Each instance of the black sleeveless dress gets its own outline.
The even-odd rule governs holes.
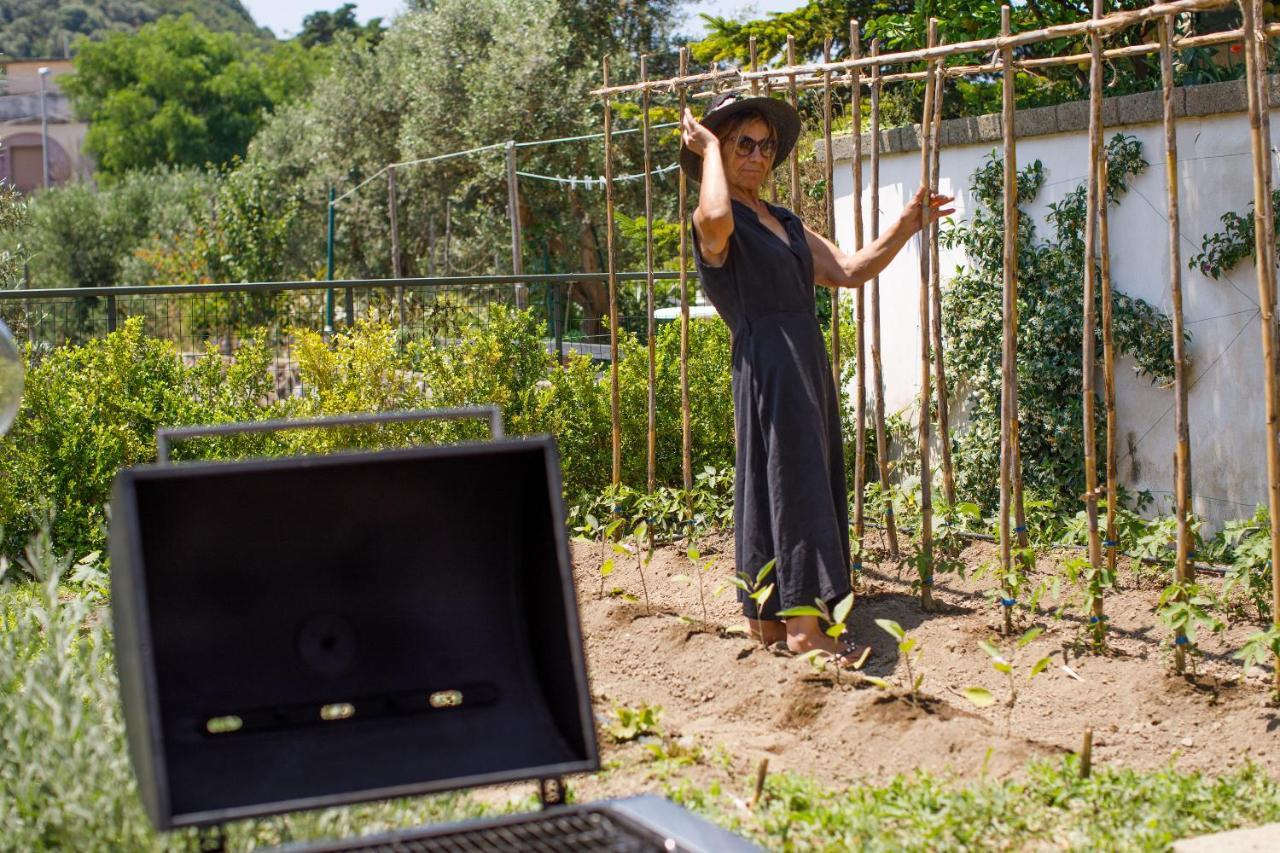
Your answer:
[[[814,265],[800,218],[784,208],[768,205],[789,236],[787,245],[763,224],[750,206],[734,200],[734,228],[723,267],[710,267],[704,262],[695,232],[695,258],[703,289],[732,333],[732,378],[737,448],[734,510],[736,571],[754,580],[757,572],[775,557],[774,592],[758,612],[755,601],[738,591],[748,618],[776,619],[779,610],[824,601],[831,607],[851,591],[848,500],[836,390],[822,334],[815,315]]]

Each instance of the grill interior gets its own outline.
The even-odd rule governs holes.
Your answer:
[[[412,832],[399,835],[393,840],[371,839],[362,843],[358,839],[339,847],[325,847],[325,852],[350,851],[364,853],[479,853],[493,851],[545,851],[551,853],[570,851],[589,853],[649,853],[653,851],[674,851],[678,848],[660,836],[600,811],[559,812],[552,811],[500,823],[444,832],[425,829],[416,835]]]

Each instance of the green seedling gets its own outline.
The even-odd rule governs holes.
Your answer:
[[[989,641],[984,640],[979,642],[979,648],[988,655],[995,670],[1006,678],[1008,693],[1006,703],[1006,737],[1011,729],[1011,718],[1019,695],[1018,658],[1021,652],[1043,633],[1043,628],[1033,627],[1021,635],[1007,652]],[[995,698],[987,688],[976,686],[966,688],[960,692],[977,707],[984,708],[994,704]],[[1051,659],[1046,656],[1035,661],[1027,670],[1026,681],[1030,681],[1045,671],[1051,665]]]
[[[763,611],[765,604],[771,597],[775,589],[774,583],[764,583],[773,572],[776,565],[776,558],[767,562],[754,576],[741,572],[730,578],[729,583],[741,590],[752,600],[756,603],[757,613]],[[765,642],[762,630],[759,639],[763,646]]]
[[[662,712],[661,707],[643,704],[635,708],[624,705],[617,705],[612,714],[612,720],[605,729],[615,742],[622,743],[634,740],[645,735],[657,735],[661,733],[660,723]]]
[[[703,626],[710,624],[705,598],[704,584],[704,576],[716,563],[715,559],[708,560],[700,566],[701,554],[696,547],[692,546],[686,550],[686,556],[693,567],[693,574],[697,583]],[[686,575],[673,575],[670,580],[677,582],[686,583],[692,580]]]
[[[647,521],[641,521],[634,528],[631,535],[632,540],[631,547],[636,557],[637,567],[640,577],[645,603],[646,614],[651,615],[651,604],[647,588],[647,583],[645,570],[652,559],[650,529]]]
[[[1198,654],[1196,639],[1198,630],[1204,628],[1215,633],[1224,630],[1224,623],[1209,611],[1216,603],[1208,590],[1192,581],[1188,582],[1175,581],[1164,588],[1157,605],[1157,616],[1175,635],[1175,672],[1183,673],[1187,657],[1191,657],[1194,673],[1194,662]]]
[[[576,529],[584,540],[599,542],[599,567],[598,571],[600,584],[598,597],[603,599],[605,592],[605,581],[615,570],[616,566],[614,558],[609,555],[609,545],[623,521],[617,519],[603,526],[594,515],[587,514],[584,520],[584,524]]]
[[[918,705],[919,693],[925,674],[918,666],[925,650],[916,638],[908,636],[906,632],[896,621],[885,619],[876,619],[876,624],[896,641],[899,655],[906,669],[906,688],[910,702],[914,705]],[[891,690],[894,685],[885,679],[869,676],[863,676],[867,681],[882,690]]]

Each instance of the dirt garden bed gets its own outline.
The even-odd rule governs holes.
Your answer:
[[[1046,595],[1037,614],[1020,610],[1020,629],[1039,625],[1044,631],[1018,658],[1023,679],[1032,661],[1051,655],[1052,666],[1023,688],[1010,715],[1004,703],[1008,688],[977,644],[983,638],[999,643],[999,606],[982,594],[995,584],[990,578],[972,579],[972,571],[994,557],[993,545],[974,542],[961,554],[971,577],[941,576],[935,589],[941,612],[924,615],[910,589],[910,570],[887,561],[879,534],[871,534],[869,567],[849,622],[854,639],[874,647],[864,672],[903,685],[906,675],[894,641],[874,620],[893,619],[922,645],[923,701],[913,705],[904,695],[815,672],[806,661],[741,636],[703,630],[697,584],[678,579],[696,573],[680,548],[659,547],[645,573],[653,613],[647,615],[635,562],[621,561],[601,590],[599,546],[575,542],[573,556],[595,711],[605,724],[619,707],[660,706],[668,743],[697,757],[678,763],[680,777],[704,784],[714,778],[731,779],[739,789],[764,757],[771,771],[791,770],[831,785],[880,783],[917,768],[961,779],[1016,776],[1030,758],[1053,758],[1078,750],[1085,727],[1094,729],[1094,763],[1145,769],[1169,766],[1219,775],[1250,760],[1280,778],[1280,711],[1266,703],[1268,671],[1245,672],[1231,654],[1257,626],[1244,620],[1203,638],[1195,676],[1171,675],[1169,636],[1154,614],[1163,579],[1122,564],[1121,589],[1109,596],[1110,650],[1105,656],[1087,652],[1082,617],[1052,614],[1061,601]],[[605,738],[605,774],[573,781],[584,799],[634,791],[671,778],[670,761],[657,772],[638,765],[669,756],[670,749]],[[718,629],[743,623],[731,588],[712,597],[732,570],[732,539],[721,533],[702,544],[703,558],[719,561],[704,577],[709,622]],[[974,685],[987,687],[998,701],[986,709],[977,709],[958,692]],[[1048,577],[1063,554],[1043,554],[1032,578]]]

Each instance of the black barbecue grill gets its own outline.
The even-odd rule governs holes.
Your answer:
[[[551,437],[504,439],[496,408],[358,416],[161,431],[159,464],[122,470],[114,486],[110,537],[116,653],[129,745],[142,799],[156,828],[213,827],[241,818],[522,780],[538,780],[543,812],[312,846],[306,850],[417,851],[542,850],[623,851],[756,849],[658,796],[570,806],[562,804],[562,777],[600,767],[565,530],[558,455]],[[191,436],[478,416],[490,419],[492,441],[410,449],[236,462],[167,464],[169,440]]]

